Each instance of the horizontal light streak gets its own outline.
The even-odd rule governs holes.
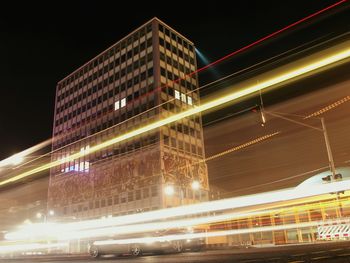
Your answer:
[[[90,236],[98,234],[98,228],[124,226],[129,227],[128,225],[166,219],[168,220],[173,217],[186,216],[231,209],[244,208],[248,208],[252,206],[272,204],[279,202],[289,201],[327,194],[333,192],[345,191],[350,189],[349,181],[340,181],[320,185],[316,185],[306,191],[303,189],[296,188],[258,194],[219,200],[190,205],[142,213],[117,217],[63,224],[56,224],[51,227],[44,227],[45,231],[39,232],[40,226],[28,226],[24,229],[18,231],[7,233],[5,236],[6,239],[27,239],[28,237],[37,238],[44,236],[51,238],[62,239],[66,233],[69,238],[74,238],[73,232],[79,235],[87,237],[89,232],[81,233],[77,232],[90,229]],[[200,224],[200,222],[196,222],[182,221],[186,224]]]
[[[26,244],[22,244],[4,245],[0,245],[0,253],[2,254],[6,253],[21,252],[21,251],[26,252],[32,251],[45,249],[56,248],[68,247],[68,243],[55,243],[49,244],[33,243],[30,243]]]
[[[91,147],[89,153],[93,153],[111,145],[130,139],[134,137],[153,130],[182,119],[225,104],[247,96],[254,93],[288,81],[291,81],[297,78],[335,63],[350,57],[350,48],[343,48],[342,50],[322,58],[314,58],[312,62],[304,62],[304,65],[293,68],[295,69],[288,70],[284,73],[278,74],[277,76],[269,78],[256,84],[245,87],[238,91],[233,92],[227,95],[210,101],[194,107],[187,110],[158,121],[116,137]],[[61,164],[62,160],[57,160],[31,170],[22,173],[0,182],[0,186],[2,186],[22,179],[34,174],[51,168]],[[88,154],[84,152],[78,152],[67,157],[63,161],[66,162],[71,161],[82,157]]]
[[[98,246],[106,245],[110,245],[135,244],[143,243],[166,242],[178,240],[195,239],[204,238],[224,236],[232,235],[245,234],[259,232],[283,230],[302,228],[312,227],[317,225],[322,224],[322,222],[312,221],[314,222],[309,222],[292,224],[273,226],[257,227],[244,229],[232,230],[217,231],[209,232],[195,233],[179,234],[162,236],[152,237],[148,237],[134,238],[114,240],[109,240],[95,241],[94,244]]]
[[[117,237],[121,235],[152,232],[167,229],[171,229],[191,227],[195,228],[202,225],[202,226],[225,221],[241,219],[252,217],[269,215],[274,214],[287,214],[291,212],[294,213],[297,207],[282,208],[266,210],[270,207],[265,207],[264,210],[260,209],[249,209],[246,211],[222,214],[219,215],[205,216],[199,218],[179,219],[170,221],[141,224],[127,225],[114,227],[100,228],[89,230],[78,231],[66,233],[61,233],[55,239],[62,240],[85,239],[97,238],[109,236],[113,236]],[[321,205],[317,204],[313,204],[305,205],[298,209],[298,212],[304,211],[319,207]],[[323,208],[338,204],[338,201],[330,201],[322,204]],[[346,202],[342,202],[343,205]]]

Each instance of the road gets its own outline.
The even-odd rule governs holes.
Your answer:
[[[118,257],[107,256],[99,259],[92,259],[86,256],[74,257],[48,257],[20,259],[2,259],[0,262],[13,263],[25,262],[29,263],[33,262],[50,263],[67,262],[80,263],[93,262],[97,263],[108,262],[128,263],[133,262],[165,262],[169,263],[186,262],[234,262],[247,263],[254,262],[283,262],[287,263],[308,262],[350,262],[350,242],[345,242],[330,243],[318,244],[310,244],[278,247],[260,248],[236,249],[214,250],[198,252],[189,252],[178,254],[152,255],[147,255],[136,258],[128,256]]]

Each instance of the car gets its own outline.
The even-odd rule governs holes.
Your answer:
[[[117,239],[102,240],[90,242],[88,246],[89,253],[91,257],[96,258],[101,256],[110,254],[119,255],[123,255],[140,256],[143,254],[151,254],[174,253],[180,253],[184,251],[199,251],[203,249],[205,245],[205,241],[204,238],[193,238],[174,240],[162,240],[148,241],[140,243],[118,244],[114,241],[122,239],[133,239],[154,237],[158,237],[181,234],[185,234],[190,232],[187,230],[183,230],[173,229],[171,230],[160,231],[153,233],[148,233],[136,235],[131,235],[120,237]],[[191,233],[199,231],[191,230]]]

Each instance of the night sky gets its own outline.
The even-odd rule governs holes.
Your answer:
[[[153,5],[152,1],[117,1],[58,1],[15,3],[6,7],[2,6],[0,16],[0,82],[0,159],[43,141],[51,136],[56,83],[77,68],[145,22],[155,16],[162,20],[194,42],[199,50],[206,55],[209,61],[213,61],[268,34],[338,1],[329,1],[246,1],[176,1]],[[348,30],[350,22],[349,4],[347,3],[322,16],[292,30],[258,47],[223,64],[215,71],[211,71],[201,78],[202,83],[246,67],[310,41]]]

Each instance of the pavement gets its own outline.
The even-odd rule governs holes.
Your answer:
[[[70,262],[75,263],[92,262],[96,263],[109,262],[127,263],[134,262],[157,262],[162,263],[167,262],[171,263],[186,262],[212,262],[229,263],[233,262],[248,263],[269,262],[273,263],[278,262],[288,263],[319,262],[329,262],[333,263],[344,262],[350,262],[350,241],[338,242],[298,245],[280,246],[271,247],[240,249],[236,248],[216,250],[209,250],[198,252],[186,252],[178,254],[146,255],[137,258],[129,256],[116,257],[112,256],[106,256],[96,259],[91,259],[90,257],[83,255],[76,256],[70,255],[42,256],[29,258],[7,259],[0,259],[0,263],[32,263],[36,262],[47,263]]]

